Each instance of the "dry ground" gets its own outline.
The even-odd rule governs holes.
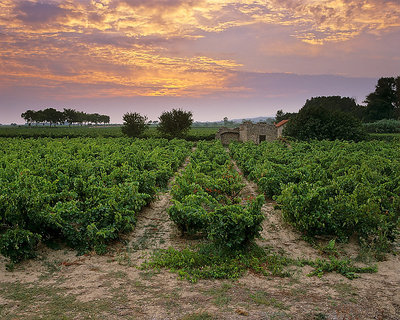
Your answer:
[[[171,247],[180,248],[199,240],[182,239],[178,231],[168,217],[166,210],[170,204],[170,195],[167,191],[158,195],[158,199],[140,213],[135,231],[125,237],[125,241],[115,244],[108,255],[100,256],[93,254],[79,256],[71,249],[52,250],[42,247],[38,259],[21,263],[12,273],[5,269],[6,259],[0,257],[0,319],[7,319],[400,319],[400,256],[390,255],[385,262],[378,262],[378,273],[361,275],[358,279],[350,280],[338,274],[328,274],[320,278],[307,276],[311,267],[298,268],[290,278],[268,278],[250,273],[236,281],[226,280],[202,280],[194,284],[178,279],[176,275],[167,271],[142,270],[138,268],[153,249]],[[264,223],[260,245],[267,245],[292,257],[321,257],[321,252],[302,240],[300,235],[283,223],[273,203],[267,203],[262,208],[267,218]],[[343,254],[354,258],[360,250],[353,242],[339,247]],[[245,180],[244,196],[256,195],[256,186]]]

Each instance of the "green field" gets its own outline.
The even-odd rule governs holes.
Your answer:
[[[122,137],[123,135],[120,126],[78,126],[68,127],[64,126],[54,127],[31,126],[33,127],[21,126],[12,127],[10,126],[0,126],[0,137],[38,138],[50,137],[51,138],[65,138],[90,137],[94,138],[99,137]],[[192,127],[190,130],[186,139],[190,141],[207,140],[213,140],[218,129],[219,128],[213,128]],[[162,138],[156,129],[156,127],[151,126],[144,134],[143,138]]]
[[[137,213],[152,201],[158,190],[166,187],[168,181],[189,154],[192,162],[179,177],[171,191],[173,206],[168,210],[171,220],[175,222],[182,233],[201,233],[213,241],[231,248],[244,248],[257,236],[262,221],[260,211],[263,196],[276,200],[284,218],[307,237],[325,236],[344,241],[356,234],[362,245],[386,252],[397,235],[400,218],[400,144],[395,141],[366,141],[358,143],[334,141],[293,142],[289,145],[281,142],[255,144],[249,143],[231,143],[229,155],[221,143],[200,141],[195,144],[185,140],[169,140],[157,138],[138,139],[122,138],[119,127],[75,128],[5,128],[3,132],[18,133],[24,138],[0,138],[0,252],[15,261],[33,257],[38,243],[60,240],[81,252],[93,249],[100,253],[105,252],[108,243],[134,227]],[[246,176],[258,184],[261,195],[254,201],[246,202],[239,195],[243,187],[242,178],[232,166],[230,156],[237,161]],[[191,131],[190,136],[198,138],[213,134],[214,129],[197,128]],[[92,134],[94,136],[74,138],[68,134],[79,134],[83,136]],[[61,136],[57,138],[39,136],[50,133]],[[147,134],[157,133],[153,127]],[[189,151],[196,144],[197,150]]]
[[[312,142],[294,142],[289,145],[278,142],[272,143],[264,143],[258,146],[250,143],[230,145],[231,153],[248,177],[256,182],[261,190],[267,197],[275,199],[282,210],[284,218],[307,236],[330,235],[345,241],[355,233],[362,244],[385,251],[396,237],[400,219],[400,144],[396,142],[372,141],[358,143],[335,141],[316,141]]]
[[[74,139],[62,138],[57,139],[45,138],[32,139],[10,138],[0,138],[0,212],[1,226],[0,249],[2,254],[9,257],[14,262],[35,256],[35,250],[39,241],[45,242],[57,240],[61,240],[82,253],[93,248],[99,253],[105,251],[107,243],[119,238],[120,234],[132,230],[135,224],[137,213],[152,200],[159,188],[165,188],[169,179],[188,155],[192,144],[184,140],[147,139],[109,138],[78,138]]]

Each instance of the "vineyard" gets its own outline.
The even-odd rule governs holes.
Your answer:
[[[152,200],[159,188],[165,188],[169,179],[188,155],[192,144],[181,140],[150,139],[133,141],[125,138],[21,139],[1,139],[2,151],[0,161],[0,203],[2,226],[0,245],[1,252],[15,262],[34,256],[37,243],[61,239],[81,253],[94,248],[98,253],[105,252],[107,243],[118,238],[120,233],[133,230],[137,213]],[[251,143],[230,145],[230,153],[247,176],[258,184],[260,192],[268,198],[276,200],[284,218],[308,237],[330,235],[343,242],[355,234],[363,245],[387,252],[397,233],[400,217],[400,148],[398,144],[377,141],[357,143],[324,141],[308,143],[293,143],[289,146],[280,142],[255,145]],[[231,158],[220,142],[197,142],[197,148],[190,155],[191,162],[177,178],[171,192],[173,204],[168,210],[168,214],[182,234],[200,234],[222,246],[234,249],[246,246],[258,235],[264,218],[260,210],[264,200],[262,195],[250,200],[239,197],[244,185],[240,174],[232,167]]]
[[[129,139],[118,136],[100,137],[50,137],[0,138],[0,245],[2,269],[0,276],[0,316],[5,319],[32,318],[40,314],[48,318],[93,318],[194,319],[239,319],[245,315],[252,319],[346,319],[353,315],[365,319],[380,318],[394,319],[400,308],[398,301],[399,257],[392,254],[398,252],[400,213],[400,145],[395,141],[369,141],[356,143],[335,141],[305,142],[231,143],[227,149],[218,141],[167,140],[159,138]],[[107,128],[85,128],[84,132],[107,132]],[[365,249],[372,255],[364,259],[360,253]],[[63,132],[69,133],[68,128],[51,128]],[[27,286],[34,291],[24,293]]]
[[[242,178],[233,167],[229,156],[219,141],[211,143],[201,142],[191,156],[191,162],[183,173],[177,179],[171,192],[174,204],[169,209],[169,216],[182,232],[192,233],[201,232],[220,245],[233,249],[242,247],[252,241],[259,233],[264,216],[261,212],[261,207],[264,201],[263,196],[259,196],[253,201],[245,201],[238,196],[243,187]]]
[[[82,137],[87,138],[119,138],[124,137],[120,126],[116,125],[110,126],[74,126],[70,127],[62,126],[56,127],[36,126],[37,125],[29,127],[25,126],[19,127],[12,127],[0,126],[0,137],[11,138],[78,138]],[[186,140],[190,141],[209,140],[213,140],[218,129],[217,128],[199,127],[194,127],[189,130]],[[151,127],[144,133],[143,138],[162,138],[156,127]]]
[[[73,140],[65,139],[54,140],[45,138],[36,140],[8,139],[1,139],[0,176],[0,208],[3,233],[0,239],[0,252],[15,262],[35,256],[35,249],[39,240],[46,242],[53,239],[61,239],[81,253],[93,248],[99,253],[104,252],[107,243],[118,238],[120,233],[131,231],[135,224],[136,214],[153,199],[158,189],[165,188],[169,179],[190,152],[191,144],[181,140],[168,141],[160,139],[138,140],[119,138],[115,139],[99,138],[95,139],[83,138]]]
[[[231,144],[230,149],[233,157],[242,168],[246,175],[257,183],[260,189],[267,197],[275,199],[281,209],[284,218],[307,236],[326,235],[334,236],[341,240],[346,240],[356,233],[362,244],[374,247],[379,250],[387,250],[397,234],[400,218],[400,145],[394,142],[388,143],[375,141],[358,143],[321,141],[308,143],[302,142],[287,145],[277,142],[256,146],[252,144]]]

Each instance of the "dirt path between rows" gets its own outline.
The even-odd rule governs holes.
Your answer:
[[[297,268],[291,278],[266,277],[250,273],[236,281],[226,280],[202,280],[194,284],[178,279],[177,275],[164,270],[141,270],[140,266],[154,248],[181,248],[199,241],[181,238],[177,229],[168,217],[167,210],[171,203],[170,190],[175,179],[172,178],[166,191],[159,193],[155,201],[139,214],[135,230],[118,243],[112,246],[109,254],[102,256],[91,254],[76,257],[76,252],[70,249],[53,250],[43,247],[37,259],[24,262],[12,272],[5,271],[6,260],[0,256],[0,319],[169,319],[321,319],[400,319],[400,256],[389,256],[386,261],[378,263],[379,272],[375,274],[362,274],[359,279],[350,280],[334,273],[325,275],[321,278],[306,276],[311,271],[310,267]],[[321,257],[320,252],[301,239],[301,235],[282,221],[279,210],[274,210],[274,202],[267,202],[262,209],[266,217],[258,244],[268,246],[277,252],[285,252],[288,256],[313,258]],[[245,187],[241,195],[245,197],[257,195],[257,186],[244,178]],[[344,253],[353,256],[358,252],[357,246],[352,243],[339,247]]]

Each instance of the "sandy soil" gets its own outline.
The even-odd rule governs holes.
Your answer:
[[[122,241],[112,246],[109,254],[104,256],[92,254],[77,257],[75,251],[65,248],[57,251],[42,247],[38,258],[18,265],[13,272],[5,271],[6,258],[0,257],[0,319],[206,319],[400,319],[400,256],[389,255],[386,261],[378,262],[378,274],[362,274],[360,278],[351,280],[334,273],[325,275],[321,278],[306,276],[311,271],[310,267],[299,268],[291,278],[265,277],[250,273],[236,281],[202,280],[194,284],[178,279],[177,275],[167,271],[143,270],[138,268],[153,249],[172,247],[181,248],[197,240],[181,239],[180,234],[168,217],[166,210],[170,205],[169,191],[173,178],[167,191],[159,194],[157,199],[140,213],[135,230]],[[279,211],[274,209],[274,202],[268,202],[263,207],[266,219],[263,225],[262,237],[258,240],[260,245],[267,245],[292,257],[303,257],[312,258],[321,257],[321,253],[302,239],[298,233],[282,221]],[[242,196],[256,195],[257,185],[244,179],[245,185]],[[351,243],[340,247],[344,253],[354,254],[358,252],[357,244]]]

